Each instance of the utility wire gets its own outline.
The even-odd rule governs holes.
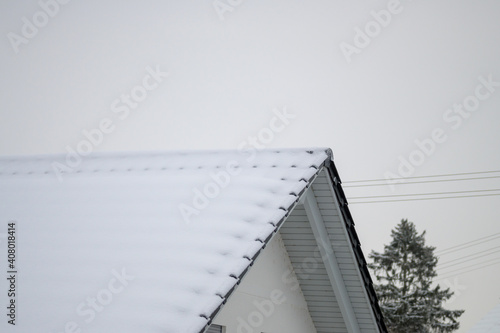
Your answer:
[[[476,258],[471,258],[458,263],[452,264],[445,267],[437,267],[437,269],[442,270],[446,270],[455,266],[463,264],[467,262],[479,259],[478,257],[474,257]],[[498,253],[500,251],[494,251],[494,252],[484,255],[484,257],[489,256],[489,255]],[[464,267],[458,267],[455,269],[459,270],[468,267],[468,266]],[[491,260],[496,259],[500,260],[500,257],[494,257],[496,258],[491,258]]]
[[[500,170],[493,171],[473,172],[409,177],[402,178],[401,180],[416,179],[424,179],[420,181],[412,182],[393,183],[390,185],[399,185],[446,182],[455,181],[476,180],[500,178],[500,176],[475,177],[452,179],[428,180],[428,178],[444,177],[498,173]],[[387,195],[377,196],[354,197],[350,198],[354,200],[359,199],[372,199],[381,198],[422,196],[439,195],[490,192],[499,191],[500,189],[487,189],[485,190],[455,191],[449,192],[422,193],[414,194]],[[498,264],[500,261],[494,262],[496,260],[500,260],[500,258],[494,258],[477,263],[446,272],[440,279],[463,274],[480,269]],[[438,266],[438,269],[448,269],[454,266],[460,265],[466,262],[477,259],[482,254],[486,256],[499,252],[497,251],[490,251],[500,247],[495,247],[482,251],[478,252],[442,263],[446,267]],[[496,239],[500,237],[500,233],[483,237],[475,240],[456,245],[437,252],[436,254],[444,255],[478,245],[481,240],[487,242]],[[475,197],[498,196],[500,193],[493,193],[491,194],[486,194],[459,196],[454,196],[427,198],[415,198],[392,200],[383,200],[359,202],[351,202],[351,204],[362,203],[383,203],[388,202],[411,201],[429,200],[438,199],[465,198]],[[388,179],[371,179],[367,180],[347,181],[342,184],[385,182],[380,184],[344,185],[344,187],[356,187],[383,186],[387,185]],[[476,267],[468,270],[463,269]],[[463,260],[465,257],[470,259]],[[477,267],[479,264],[484,266]],[[483,265],[487,263],[491,264]]]
[[[454,274],[445,277],[443,278],[448,278],[459,275],[463,275],[463,274],[485,268],[499,264],[500,264],[500,261],[497,262],[483,266],[476,268],[468,270]]]
[[[496,171],[491,171],[473,172],[457,173],[451,174],[447,174],[433,175],[423,176],[405,177],[402,179],[416,179],[429,178],[438,177],[459,176],[464,175],[481,174],[492,173],[496,173],[500,172],[500,170],[494,170]],[[387,181],[387,179],[371,179],[369,180],[365,180],[345,181],[341,183],[345,183],[343,184],[350,183],[371,182],[382,181]]]
[[[493,258],[493,259],[485,261],[484,262],[468,266],[452,271],[444,273],[442,274],[444,275],[437,280],[441,280],[444,279],[458,275],[460,275],[473,271],[492,266],[499,264],[500,264],[500,261],[495,262],[490,264],[474,268],[469,270],[461,271],[463,269],[486,263],[491,262],[495,260],[499,260],[500,258]]]
[[[436,195],[451,194],[469,193],[482,192],[487,192],[500,191],[500,189],[486,189],[484,190],[479,190],[457,191],[443,192],[425,193],[407,194],[385,195],[369,196],[357,197],[353,197],[347,198],[350,200],[358,199],[379,198],[395,197],[416,196]]]
[[[378,203],[399,202],[407,201],[411,201],[432,200],[443,199],[464,198],[481,197],[496,196],[500,196],[500,192],[496,194],[486,194],[478,195],[456,196],[439,197],[429,198],[419,198],[407,199],[389,200],[369,201],[351,202],[348,204],[359,204]]]
[[[468,268],[487,263],[493,262],[496,260],[500,260],[500,258],[493,258],[477,263],[473,264],[459,268],[443,273],[443,275],[448,275],[454,272],[460,271],[464,269],[468,269]],[[480,266],[482,267],[486,267],[490,265],[485,265],[487,266]]]
[[[500,246],[498,246],[492,248],[474,253],[469,255],[463,256],[460,258],[454,259],[437,265],[441,269],[446,269],[450,267],[458,265],[472,260],[477,259],[478,256],[485,256],[500,252],[498,250],[494,251],[490,251],[492,250],[500,248]],[[462,259],[468,258],[470,259],[468,259],[464,260]],[[441,266],[444,265],[445,267]],[[460,262],[455,262],[458,261]],[[449,264],[452,263],[451,265]]]
[[[447,182],[454,181],[475,180],[481,179],[485,179],[500,178],[500,176],[490,176],[486,177],[480,177],[464,178],[454,179],[432,180],[426,180],[414,182],[397,182],[388,184],[386,179],[386,183],[378,184],[374,184],[354,185],[350,185],[342,186],[346,188],[363,187],[379,186],[398,185],[419,184],[426,183]]]
[[[449,253],[459,251],[463,249],[468,248],[472,246],[479,245],[477,244],[471,244],[474,243],[481,242],[481,244],[485,243],[500,237],[500,232],[487,236],[486,236],[470,241],[446,248],[442,250],[436,252],[436,255],[445,255]]]

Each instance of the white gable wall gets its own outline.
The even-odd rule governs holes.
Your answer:
[[[259,256],[242,281],[214,321],[215,324],[226,326],[226,333],[255,333],[259,332],[272,333],[284,332],[291,333],[316,333],[315,329],[308,310],[306,302],[300,288],[293,289],[289,281],[290,277],[294,275],[291,263],[281,237],[278,232]]]

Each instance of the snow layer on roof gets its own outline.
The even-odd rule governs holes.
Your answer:
[[[468,333],[496,333],[500,332],[500,302],[487,314],[468,331]]]
[[[5,233],[8,221],[17,222],[17,330],[3,320],[0,324],[1,332],[71,332],[80,329],[84,332],[199,332],[230,291],[268,238],[321,166],[332,157],[329,149],[312,149],[263,150],[256,153],[231,151],[116,154],[93,154],[82,159],[81,163],[67,164],[66,156],[45,156],[33,158],[0,158],[0,233]],[[6,246],[2,244],[2,271],[6,271]],[[4,278],[0,285],[1,290],[8,290],[7,282]],[[54,166],[60,169],[67,171],[56,177]],[[2,291],[2,303],[9,302]]]

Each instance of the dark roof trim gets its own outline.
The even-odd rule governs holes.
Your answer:
[[[347,200],[344,192],[341,186],[341,181],[338,173],[333,161],[327,165],[327,169],[331,177],[334,189],[334,192],[338,201],[341,212],[346,225],[346,229],[356,258],[359,270],[363,279],[363,281],[379,330],[383,333],[387,333],[388,331],[384,321],[377,297],[370,274],[367,267],[367,264],[360,246],[360,242],[354,227],[354,222],[351,214],[349,210]]]

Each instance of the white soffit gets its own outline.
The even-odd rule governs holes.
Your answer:
[[[310,313],[318,332],[354,332],[373,333],[386,331],[371,282],[351,218],[346,206],[345,198],[339,184],[339,179],[333,163],[327,168],[323,168],[300,199],[298,204],[290,214],[280,231],[302,290],[307,301]]]
[[[348,333],[359,333],[360,329],[349,297],[339,265],[336,258],[322,217],[312,188],[310,188],[304,195],[303,205],[307,215],[324,264],[338,304],[343,317]]]

